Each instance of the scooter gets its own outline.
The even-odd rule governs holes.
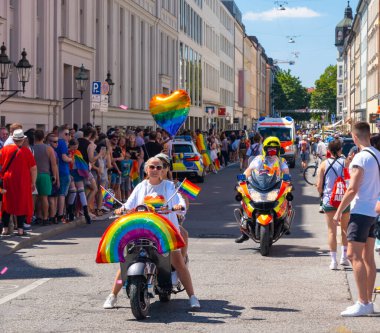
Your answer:
[[[176,276],[176,272],[171,265],[170,256],[170,252],[160,254],[158,243],[150,238],[141,237],[127,243],[124,249],[124,262],[120,263],[122,282],[130,301],[131,309],[135,318],[139,320],[144,319],[149,315],[150,305],[150,301],[157,296],[161,302],[169,302],[172,294],[176,294],[185,290]],[[151,209],[144,205],[135,208],[135,212],[147,212]],[[160,215],[166,213],[161,210]],[[157,213],[152,214],[159,216]]]
[[[270,251],[270,247],[284,235],[290,233],[290,229],[295,213],[291,201],[293,200],[292,187],[289,175],[285,175],[282,179],[275,173],[271,175],[265,172],[253,172],[251,177],[248,180],[244,174],[238,175],[236,189],[237,193],[235,199],[241,203],[241,207],[234,210],[235,218],[241,231],[249,237],[255,242],[260,244],[260,252],[262,256],[268,256]]]

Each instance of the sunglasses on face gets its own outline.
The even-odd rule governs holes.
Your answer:
[[[58,143],[58,141],[50,141],[50,143]]]
[[[65,132],[64,135],[67,136],[69,135],[69,132]]]
[[[158,166],[154,165],[150,165],[147,167],[151,170],[153,170],[157,169],[159,171],[163,169],[163,166],[159,165]]]

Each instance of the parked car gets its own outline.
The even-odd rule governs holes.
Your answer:
[[[357,149],[357,148],[352,138],[349,138],[345,137],[344,139],[343,137],[342,150],[343,155],[347,157],[350,153],[352,149]]]
[[[181,179],[186,178],[195,178],[199,182],[203,183],[205,178],[206,171],[204,167],[203,162],[202,155],[198,151],[196,146],[192,140],[190,136],[176,136],[173,141],[172,151],[173,165],[173,177]]]

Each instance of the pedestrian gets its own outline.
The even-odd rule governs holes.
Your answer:
[[[112,131],[108,133],[108,139],[110,140],[112,155],[112,164],[113,168],[111,170],[111,187],[115,194],[115,197],[119,200],[121,200],[121,191],[120,187],[121,183],[121,166],[120,162],[123,160],[122,151],[120,147],[118,146],[119,138],[118,134],[116,134],[116,131]]]
[[[9,130],[10,135],[8,137],[4,143],[3,147],[4,146],[8,146],[7,145],[15,143],[13,141],[13,136],[12,138],[13,132],[17,129],[22,129],[22,125],[18,123],[14,123],[10,125]]]
[[[57,171],[55,183],[53,180],[52,190],[51,194],[48,199],[49,201],[49,219],[50,223],[56,224],[58,223],[57,218],[57,207],[58,195],[60,186],[59,171],[59,163],[58,156],[56,150],[55,150],[58,145],[58,136],[52,132],[47,135],[46,142],[48,144],[53,148],[54,154],[54,158]]]
[[[326,158],[327,153],[327,149],[325,144],[321,138],[322,137],[318,134],[314,136],[315,139],[317,144],[316,151],[316,153],[317,157],[321,159],[321,160],[325,160]]]
[[[41,129],[34,132],[34,141],[33,150],[37,168],[37,177],[36,184],[39,206],[36,214],[37,220],[40,220],[44,226],[49,224],[49,203],[48,198],[51,194],[52,190],[52,186],[56,184],[58,177],[58,170],[55,157],[55,153],[52,147],[44,143],[44,133]]]
[[[299,149],[301,161],[301,172],[304,172],[308,164],[310,153],[310,144],[309,144],[307,135],[303,135],[302,138],[302,139],[299,143]]]
[[[2,220],[3,226],[2,235],[9,235],[9,224],[11,215],[15,215],[17,222],[18,235],[21,236],[25,233],[23,228],[27,218],[33,216],[33,204],[32,193],[35,188],[37,173],[37,169],[34,157],[30,150],[23,145],[26,138],[22,129],[15,129],[12,135],[12,143],[4,147],[0,152],[0,164],[2,168],[1,174],[3,181],[3,188],[6,192],[3,194],[2,213]]]
[[[0,130],[0,149],[3,148],[3,147],[5,143],[8,138],[8,131],[6,127],[1,127]]]
[[[64,218],[65,200],[68,193],[69,188],[71,179],[70,178],[70,173],[69,164],[73,161],[68,155],[68,151],[69,131],[65,125],[58,127],[58,136],[59,134],[58,144],[55,150],[58,156],[59,165],[58,165],[60,182],[60,186],[58,194],[57,222],[64,222]]]
[[[337,224],[341,221],[343,212],[351,203],[351,215],[347,230],[348,247],[347,252],[348,257],[352,264],[353,270],[358,291],[358,301],[340,314],[343,316],[360,316],[374,313],[373,303],[371,302],[374,285],[376,277],[376,266],[374,258],[375,232],[374,234],[376,216],[375,207],[379,197],[380,191],[380,152],[370,144],[370,127],[368,123],[364,122],[358,122],[353,126],[352,137],[356,145],[360,148],[360,152],[356,154],[353,158],[349,156],[348,159],[350,174],[350,181],[349,186],[332,220]]]
[[[228,167],[227,166],[229,162],[229,158],[228,147],[229,146],[227,138],[224,132],[221,135],[221,152],[223,159],[223,163],[224,167]]]
[[[331,153],[332,157],[322,162],[318,171],[317,189],[322,198],[322,207],[324,211],[328,229],[328,242],[331,260],[329,268],[332,270],[336,270],[338,266],[337,257],[337,226],[333,221],[333,217],[337,209],[330,204],[333,193],[335,183],[338,177],[344,175],[345,163],[345,158],[342,154],[342,144],[340,140],[335,140],[331,142],[330,141],[328,149]],[[350,216],[350,210],[348,206],[343,212],[340,223],[341,229],[341,237],[342,247],[340,265],[345,266],[349,266],[349,262],[347,258],[347,226]]]

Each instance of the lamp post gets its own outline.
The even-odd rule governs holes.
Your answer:
[[[112,92],[113,90],[113,86],[116,84],[112,81],[110,72],[108,70],[107,75],[107,79],[106,77],[105,82],[107,82],[109,86],[109,90],[107,94],[108,98],[108,103],[110,104]]]
[[[25,93],[25,86],[27,82],[29,82],[31,70],[32,66],[26,58],[27,53],[24,48],[21,54],[22,57],[16,66],[9,58],[6,53],[6,48],[4,42],[0,48],[0,84],[1,82],[0,92],[8,92],[10,93],[4,100],[0,101],[0,105],[15,95],[19,92]],[[22,85],[22,90],[16,89],[17,90],[9,89],[4,89],[5,82],[8,78],[8,77],[13,64],[16,68],[18,76],[18,80]]]
[[[80,97],[78,97],[62,98],[65,100],[71,100],[71,102],[70,102],[63,107],[63,109],[67,108],[69,106],[79,99],[82,100],[83,98],[83,93],[86,91],[88,79],[88,74],[86,73],[84,65],[82,64],[78,73],[75,78],[77,90],[78,91],[80,92]]]

